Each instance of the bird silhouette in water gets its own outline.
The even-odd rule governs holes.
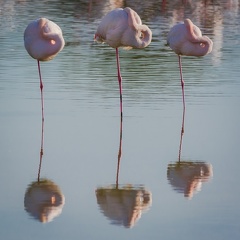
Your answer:
[[[123,47],[126,49],[132,49],[130,48],[141,49],[147,47],[151,43],[152,37],[152,33],[148,26],[142,24],[142,22],[139,16],[135,11],[128,7],[124,8],[125,9],[119,8],[111,11],[104,16],[97,29],[94,39],[99,42],[105,42],[111,47],[116,49],[117,72],[118,76],[119,87],[120,95],[120,106],[121,120],[123,115],[122,98],[122,79],[120,71],[119,53],[118,48]]]
[[[47,61],[51,60],[56,56],[58,52],[62,50],[65,44],[61,29],[58,25],[51,21],[45,18],[40,18],[33,21],[29,23],[29,24],[25,30],[24,35],[24,44],[27,51],[31,57],[37,60],[38,65],[38,69],[40,81],[41,98],[42,112],[42,120],[44,120],[44,112],[43,107],[44,109],[43,98],[43,84],[41,74],[40,65],[40,61]]]

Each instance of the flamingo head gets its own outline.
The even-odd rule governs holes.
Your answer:
[[[40,18],[30,23],[27,27],[24,33],[24,41],[25,47],[30,56],[40,61],[47,61],[53,59],[57,54],[57,53],[63,49],[65,43],[64,39],[62,35],[62,32],[59,26],[53,22],[45,18]]]
[[[183,55],[203,56],[206,55],[212,51],[213,44],[212,40],[208,37],[206,36],[202,36],[201,30],[195,25],[194,25],[190,19],[185,19],[184,24],[186,28],[187,33],[186,37],[188,41],[186,41],[185,49],[189,49],[188,50],[184,50],[189,53]]]
[[[127,7],[123,10],[127,13],[128,17],[128,26],[126,30],[123,34],[121,42],[122,42],[122,44],[128,48],[144,48],[148,46],[151,42],[152,38],[152,32],[147,25],[142,25],[142,22],[139,16],[135,11],[128,7]]]
[[[140,18],[137,13],[130,8],[126,7],[128,8],[121,9],[123,8],[118,8],[111,11],[106,15],[104,17],[100,23],[94,37],[94,40],[100,42],[105,42],[114,48],[122,47],[130,49],[131,48],[143,48],[149,45],[151,41],[152,37],[152,33],[150,29],[146,25],[142,25],[142,22]]]

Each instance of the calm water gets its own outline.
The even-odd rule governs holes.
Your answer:
[[[239,181],[240,157],[239,145],[240,129],[240,60],[240,7],[239,1],[66,1],[6,1],[0,1],[0,187],[0,239],[8,240],[23,239],[92,239],[209,239],[213,240],[240,239]],[[120,50],[120,58],[123,81],[123,122],[121,127],[119,115],[119,98],[115,59],[115,51],[106,45],[94,43],[93,36],[102,17],[113,8],[128,6],[133,8],[153,31],[153,42],[144,50]],[[51,19],[62,28],[66,43],[65,49],[53,60],[41,64],[44,87],[45,109],[45,122],[42,130],[39,82],[36,61],[27,54],[23,44],[23,32],[30,21],[42,16]],[[181,91],[177,57],[166,45],[166,36],[171,26],[188,17],[207,35],[214,41],[213,52],[203,58],[183,57],[183,72],[185,81],[186,107],[184,122],[184,134],[181,135],[183,117]]]

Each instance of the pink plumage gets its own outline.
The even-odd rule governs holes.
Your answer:
[[[181,79],[182,93],[184,112],[185,110],[185,103],[184,86],[184,82],[182,74],[181,55],[191,56],[195,56],[198,57],[206,55],[212,51],[213,44],[212,40],[208,37],[207,36],[203,36],[200,29],[195,25],[194,25],[190,19],[185,19],[183,23],[179,23],[172,27],[168,34],[167,39],[167,43],[174,52],[178,55],[179,63],[180,75]]]
[[[168,34],[167,38],[167,42],[170,47],[175,53],[179,55],[194,56],[203,56],[211,52],[212,51],[213,43],[210,38],[206,36],[202,36],[201,30],[195,25],[194,25],[190,19],[185,19],[183,23],[179,23],[171,28],[171,29]]]
[[[56,55],[57,53],[63,49],[65,43],[62,34],[62,32],[59,26],[53,22],[45,18],[40,18],[30,23],[25,30],[24,35],[24,41],[25,47],[30,56],[40,61],[47,61],[53,59]]]
[[[150,29],[145,25],[143,25],[141,20],[138,14],[132,9],[127,7],[123,9],[119,8],[111,11],[104,17],[99,25],[95,35],[95,40],[101,42],[105,42],[114,48],[120,47],[135,48],[143,48],[149,45],[151,41],[152,37],[152,33]]]
[[[63,37],[61,28],[53,22],[45,18],[40,18],[31,22],[30,22],[24,32],[24,44],[27,51],[31,57],[37,60],[38,65],[38,69],[40,81],[41,98],[42,110],[42,121],[44,120],[43,101],[43,84],[41,76],[40,61],[48,61],[53,59],[57,54],[57,53],[63,49],[65,42]]]
[[[120,94],[120,105],[121,119],[122,117],[122,78],[120,73],[120,69],[118,48],[123,47],[127,49],[136,48],[141,49],[147,47],[151,43],[152,37],[152,33],[150,29],[145,25],[143,25],[141,20],[139,16],[135,11],[128,7],[123,9],[122,8],[118,8],[109,12],[109,13],[104,16],[97,29],[94,39],[99,42],[105,42],[111,47],[116,49],[117,68],[118,74],[118,78]]]

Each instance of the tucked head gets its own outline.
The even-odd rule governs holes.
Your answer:
[[[196,51],[197,51],[199,55],[197,56],[203,56],[211,52],[212,50],[213,44],[212,40],[208,37],[204,35],[203,37],[200,29],[195,25],[194,25],[190,19],[185,19],[184,22],[185,25],[187,30],[187,37],[190,42],[196,47]]]
[[[53,22],[45,18],[41,18],[36,20],[35,20],[30,23],[25,30],[24,35],[24,44],[27,51],[31,57],[40,61],[46,61],[50,60],[55,57],[57,53],[63,49],[65,43],[64,39],[62,35],[62,32],[59,26]]]
[[[95,35],[95,40],[108,43],[111,47],[115,48],[119,47],[136,48],[143,48],[147,46],[151,43],[152,36],[152,32],[146,25],[142,25],[142,22],[138,14],[132,9],[127,7],[123,9],[119,8],[111,11],[104,17],[99,25]]]
[[[212,51],[213,43],[208,36],[203,36],[201,30],[195,25],[194,25],[190,19],[185,19],[183,23],[176,24],[176,25],[172,27],[168,34],[167,40],[168,44],[170,47],[175,53],[179,55],[196,56],[203,56],[211,52]]]

